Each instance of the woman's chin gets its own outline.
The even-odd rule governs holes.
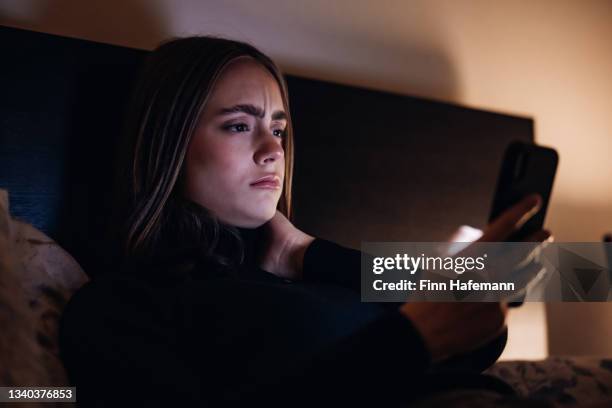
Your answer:
[[[257,221],[257,223],[256,227],[258,227],[262,225],[271,220],[274,216],[276,212],[276,206],[275,206],[268,209],[263,213],[261,218]]]
[[[250,212],[247,216],[243,217],[240,221],[232,223],[234,225],[241,228],[257,228],[261,226],[273,218],[276,212],[276,207],[268,208],[254,212]]]

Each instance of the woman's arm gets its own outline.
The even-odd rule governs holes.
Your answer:
[[[355,406],[380,407],[395,406],[418,394],[419,383],[424,380],[431,363],[431,357],[420,335],[408,319],[397,310],[382,315],[360,330],[313,355],[305,357],[302,364],[278,382],[259,389],[254,399],[273,406],[292,406],[301,407],[324,406]]]
[[[361,260],[362,254],[367,258],[369,255],[354,249],[348,248],[328,240],[320,238],[315,238],[306,249],[303,258],[303,267],[302,278],[304,282],[329,283],[351,289],[359,293],[361,292]]]
[[[361,266],[362,256],[364,261],[371,265],[371,255],[354,249],[348,248],[328,240],[316,238],[307,248],[304,254],[303,273],[303,281],[308,282],[317,282],[334,284],[360,292],[361,288]],[[500,335],[478,348],[469,352],[453,356],[437,363],[438,367],[464,369],[480,372],[491,366],[497,360],[504,350],[507,340],[507,329],[503,329]],[[389,311],[397,310],[404,303],[398,302],[375,302]]]
[[[306,248],[303,256],[302,279],[304,282],[325,283],[337,285],[361,293],[361,268],[362,256],[364,262],[369,265],[373,265],[372,255],[350,248],[322,238],[315,238]],[[372,302],[389,311],[395,310],[401,306],[404,302]]]

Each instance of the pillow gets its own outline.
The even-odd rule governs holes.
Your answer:
[[[8,213],[8,196],[6,190],[0,190],[0,328],[2,332],[0,339],[0,381],[2,386],[12,386],[38,385],[45,379],[45,369],[40,363],[42,351],[35,339],[35,322],[34,315],[28,306],[26,294],[20,278],[13,249],[12,228],[12,222]]]
[[[11,218],[9,212],[9,200],[7,191],[0,189],[0,328],[2,332],[0,339],[0,379],[4,385],[24,386],[29,385],[52,386],[61,386],[69,384],[66,373],[59,357],[58,338],[58,324],[62,311],[72,294],[89,279],[75,260],[54,241],[31,225]]]
[[[545,398],[556,406],[590,406],[595,403],[597,407],[612,406],[612,359],[583,356],[554,356],[538,361],[508,361],[498,362],[491,367],[484,371],[484,373],[498,377],[512,386],[520,396]]]

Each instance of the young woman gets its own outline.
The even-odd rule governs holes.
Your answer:
[[[135,403],[153,406],[224,406],[264,403],[270,405],[297,406],[344,404],[397,407],[441,386],[482,386],[505,391],[504,384],[477,374],[495,361],[505,345],[505,303],[360,303],[360,252],[302,232],[291,223],[291,181],[293,161],[293,140],[287,89],[280,71],[272,60],[248,44],[214,37],[193,37],[169,41],[151,53],[137,90],[129,119],[125,182],[125,257],[120,268],[87,283],[71,300],[64,313],[60,330],[62,356],[81,405],[112,406]],[[480,241],[501,241],[533,214],[540,201],[538,196],[527,198],[488,226]],[[444,368],[463,369],[460,376],[447,377],[438,374]],[[529,239],[541,242],[551,235],[542,230]]]

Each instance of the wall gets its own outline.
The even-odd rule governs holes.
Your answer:
[[[612,10],[612,1],[541,0],[537,2],[517,1],[335,1],[312,0],[295,3],[273,0],[216,2],[195,0],[89,0],[4,0],[0,5],[0,24],[129,46],[149,49],[168,36],[201,33],[225,35],[252,42],[273,56],[288,73],[454,102],[486,109],[531,116],[536,119],[536,141],[553,146],[560,152],[561,161],[547,224],[558,241],[599,241],[604,231],[612,231],[612,164],[609,158],[612,148]],[[510,345],[506,356],[536,358],[546,355],[548,349],[555,354],[612,354],[612,342],[605,341],[599,334],[611,331],[612,305],[533,304],[513,313],[510,322]],[[547,344],[546,331],[551,334]]]

